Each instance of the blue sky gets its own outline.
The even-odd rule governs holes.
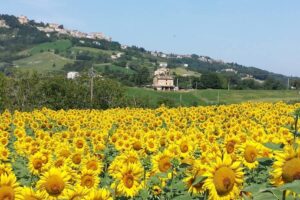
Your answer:
[[[57,0],[0,0],[0,13],[4,14],[25,15],[37,21],[54,22],[63,24],[68,28],[89,32],[99,31],[103,32],[122,44],[135,45],[151,50],[184,54],[195,53],[201,55],[205,55],[228,62],[235,62],[248,66],[252,66],[287,75],[300,76],[300,0],[176,0]]]

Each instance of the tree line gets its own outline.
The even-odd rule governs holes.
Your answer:
[[[63,76],[43,76],[36,73],[30,74],[27,73],[17,74],[12,77],[8,77],[0,73],[0,111],[5,109],[14,110],[28,111],[39,108],[47,107],[55,110],[64,109],[104,109],[129,106],[131,101],[125,96],[125,88],[120,83],[110,79],[94,78],[93,97],[91,100],[91,79],[88,77],[80,77],[73,80],[71,79],[67,79]]]

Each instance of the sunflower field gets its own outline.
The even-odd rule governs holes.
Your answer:
[[[0,200],[95,200],[118,199],[205,199],[216,200],[255,199],[300,199],[300,151],[298,133],[299,104],[291,105],[280,103],[247,103],[204,107],[174,108],[161,107],[156,109],[129,108],[102,110],[63,110],[55,111],[46,108],[29,112],[14,112],[4,111],[0,116]]]

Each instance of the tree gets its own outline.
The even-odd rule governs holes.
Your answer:
[[[297,79],[292,81],[291,85],[297,89],[300,89],[300,79]]]
[[[207,74],[202,74],[201,79],[201,86],[204,88],[218,89],[222,88],[221,80],[220,80],[219,76],[215,73],[205,73]]]
[[[264,85],[264,89],[273,90],[275,90],[284,89],[285,87],[280,81],[275,79],[271,77],[270,77],[264,82],[263,87]]]
[[[149,82],[150,74],[148,68],[144,67],[140,68],[142,69],[138,69],[137,74],[135,76],[135,81],[136,85],[140,85],[139,86],[147,84]]]
[[[7,79],[1,72],[0,75],[0,111],[3,111],[5,109],[5,105],[8,103],[7,100]]]

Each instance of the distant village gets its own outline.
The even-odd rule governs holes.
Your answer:
[[[112,38],[105,35],[104,33],[100,32],[86,33],[76,30],[67,29],[62,25],[54,23],[47,23],[45,27],[39,26],[41,27],[37,27],[37,29],[48,34],[51,33],[56,33],[60,34],[67,35],[77,38],[96,39],[98,39],[110,41],[112,40]],[[18,17],[18,22],[19,20],[20,24],[26,24],[30,21],[27,16],[23,16],[23,15]],[[10,27],[6,24],[5,20],[0,20],[0,27],[4,28],[8,28]]]

